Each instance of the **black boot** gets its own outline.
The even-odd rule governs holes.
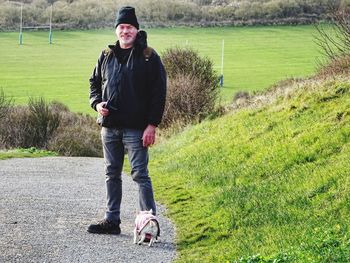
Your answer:
[[[121,232],[120,225],[119,227],[120,222],[116,223],[110,221],[106,219],[103,220],[96,224],[92,224],[88,227],[87,231],[90,233],[103,234],[110,234],[119,235]]]

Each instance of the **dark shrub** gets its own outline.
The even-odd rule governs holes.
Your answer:
[[[198,77],[203,83],[207,84],[212,87],[217,87],[217,77],[218,77],[213,69],[213,62],[209,58],[205,57],[204,58],[199,56],[198,52],[197,52],[191,48],[171,48],[166,50],[162,56],[162,60],[166,69],[169,79],[179,74],[188,75],[192,75]]]
[[[68,156],[77,156],[102,157],[102,151],[100,137],[98,132],[85,124],[84,126],[74,125],[62,127],[57,131],[56,136],[49,141],[48,150],[55,151],[61,155]]]
[[[342,57],[340,57],[332,59],[329,63],[319,68],[317,76],[324,77],[336,75],[350,75],[350,55],[345,55]]]
[[[73,113],[63,104],[59,102],[46,103],[44,99],[30,99],[27,106],[20,106],[10,107],[10,103],[6,98],[2,91],[0,94],[0,109],[5,108],[8,113],[3,115],[0,128],[0,148],[27,148],[34,147],[54,151],[62,155],[71,156],[102,156],[102,149],[100,139],[100,130],[93,117],[86,115]]]
[[[29,111],[28,120],[32,134],[31,140],[28,141],[31,142],[32,146],[40,148],[46,147],[47,142],[58,127],[60,122],[60,119],[58,114],[49,109],[49,104],[42,98],[35,99],[30,97],[28,105]]]
[[[1,143],[2,147],[9,148],[21,147],[24,148],[34,147],[41,148],[45,148],[48,140],[49,140],[53,133],[59,127],[59,118],[58,114],[52,113],[49,109],[48,105],[43,98],[36,99],[30,98],[29,101],[28,106],[18,106],[9,108],[7,114],[3,119],[3,124],[0,131]]]
[[[50,108],[53,112],[58,113],[69,112],[69,108],[65,105],[62,103],[58,101],[55,101],[55,100],[50,103]]]
[[[214,71],[212,61],[207,58],[200,57],[197,52],[189,48],[174,48],[166,50],[162,58],[165,67],[169,78],[165,111],[163,119],[162,127],[169,127],[173,123],[183,122],[185,124],[194,121],[200,121],[214,111],[215,106],[219,91],[218,86],[218,77]]]
[[[58,102],[56,102],[51,105],[53,111],[58,112],[60,116],[60,125],[51,139],[48,144],[48,149],[57,152],[61,155],[70,156],[79,156],[102,157],[102,149],[100,137],[100,128],[96,123],[94,118],[88,115],[79,114],[70,112],[65,105]]]
[[[2,123],[0,127],[0,144],[1,148],[15,148],[19,147],[23,148],[27,148],[31,146],[29,143],[31,135],[30,126],[28,122],[29,116],[28,107],[17,106],[11,108],[8,112],[8,114],[3,118]]]
[[[12,100],[6,97],[5,94],[1,88],[0,91],[0,128],[3,122],[1,121],[8,113],[13,103],[12,104]]]
[[[188,123],[195,119],[200,117],[200,112],[198,112],[202,107],[199,106],[200,102],[197,100],[193,101],[192,98],[201,89],[199,81],[195,78],[188,75],[179,74],[174,77],[169,79],[168,84],[168,92],[166,100],[166,104],[164,114],[162,125],[165,127],[169,127],[174,123]],[[201,96],[198,97],[201,98]]]

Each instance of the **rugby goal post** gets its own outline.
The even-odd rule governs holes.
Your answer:
[[[224,66],[224,45],[225,47],[224,38],[222,41],[221,57],[221,72],[219,80],[220,87],[223,87],[224,81],[224,72],[223,74]]]
[[[49,35],[48,40],[49,38],[49,44],[52,44],[52,21],[53,5],[51,5],[50,13],[49,24],[48,25],[30,26],[23,26],[23,2],[20,3],[16,2],[11,2],[14,4],[20,5],[20,22],[19,41],[19,45],[22,45],[23,43],[23,29],[49,29]]]

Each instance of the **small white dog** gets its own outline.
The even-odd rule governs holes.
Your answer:
[[[149,244],[150,248],[153,244],[153,243],[158,241],[158,236],[159,238],[160,232],[159,223],[157,217],[152,214],[152,209],[149,211],[140,211],[136,217],[135,221],[134,236],[134,244],[138,244],[140,245],[144,242],[150,241],[149,242]]]

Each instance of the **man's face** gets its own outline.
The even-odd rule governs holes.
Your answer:
[[[122,48],[128,48],[132,47],[136,38],[138,30],[133,26],[129,24],[119,24],[116,29],[116,34],[120,44],[121,49]]]

